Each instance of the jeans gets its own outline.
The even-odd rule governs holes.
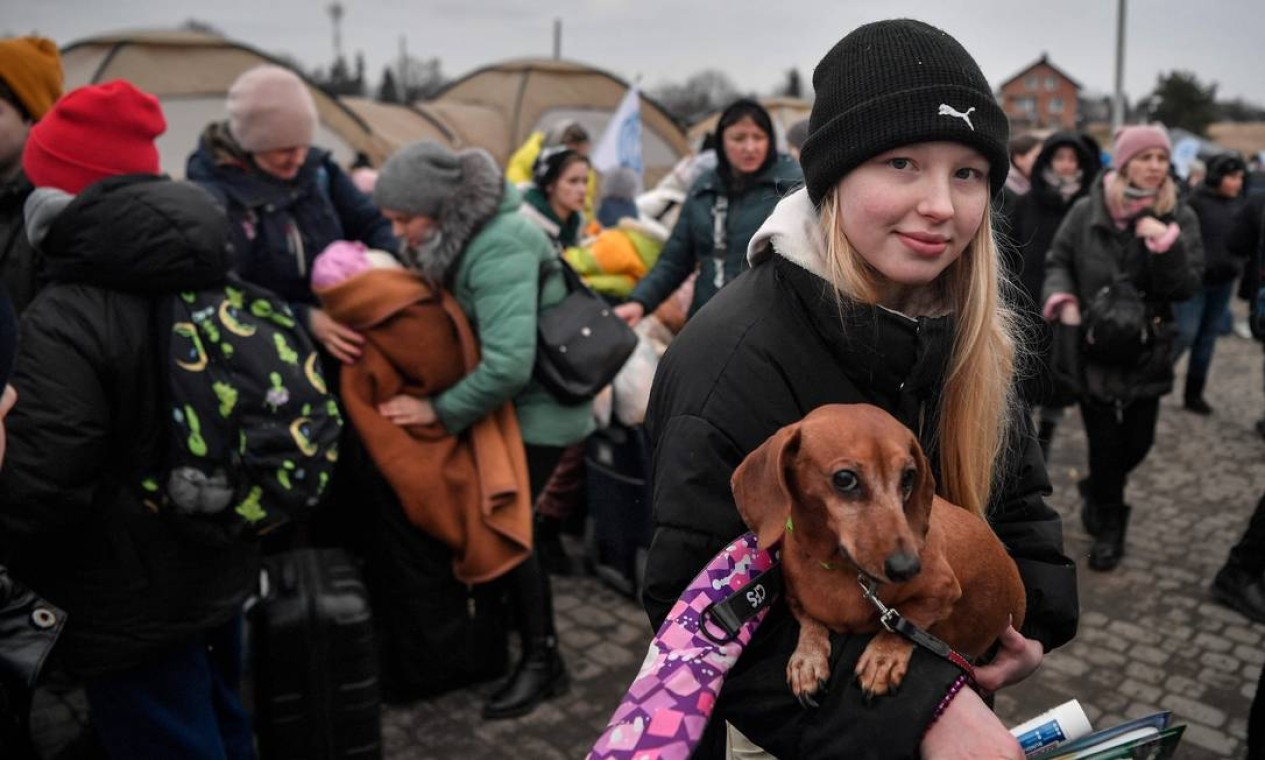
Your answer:
[[[194,641],[169,648],[149,661],[130,670],[90,680],[85,689],[100,742],[110,757],[125,760],[144,758],[180,758],[184,760],[251,760],[255,757],[250,722],[239,697],[242,650],[242,619],[240,615],[225,624],[205,632]]]
[[[1227,310],[1234,288],[1234,282],[1206,286],[1188,301],[1172,304],[1179,332],[1174,347],[1174,362],[1188,349],[1191,353],[1187,370],[1185,394],[1188,399],[1202,397],[1221,323]]]

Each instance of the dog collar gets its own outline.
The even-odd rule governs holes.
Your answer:
[[[817,561],[821,568],[828,571],[832,571],[838,569],[839,565],[834,563],[830,563],[825,561]],[[785,526],[785,533],[792,533],[794,529],[792,518],[788,515]]]

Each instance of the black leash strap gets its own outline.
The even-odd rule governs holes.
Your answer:
[[[714,602],[704,609],[700,616],[699,631],[714,643],[721,644],[728,643],[736,638],[743,624],[768,607],[780,596],[783,588],[783,579],[780,563],[775,563],[770,568],[724,599]]]
[[[887,607],[875,596],[878,584],[862,575],[857,578],[862,588],[866,599],[874,605],[880,614],[880,622],[887,631],[900,635],[913,643],[930,651],[938,656],[951,662],[963,671],[972,684],[976,683],[974,668],[969,658],[953,649],[946,643],[906,619],[894,608]]]

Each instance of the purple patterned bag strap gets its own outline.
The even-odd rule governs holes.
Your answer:
[[[701,738],[726,675],[732,667],[767,613],[768,596],[762,586],[750,582],[777,564],[776,553],[758,549],[755,533],[746,533],[717,554],[683,592],[652,641],[640,671],[589,754],[588,760],[687,760]],[[734,596],[739,590],[750,599],[750,617],[727,630],[717,630],[718,615],[711,614],[717,604]]]

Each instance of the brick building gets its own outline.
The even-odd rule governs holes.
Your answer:
[[[1077,128],[1078,96],[1081,86],[1073,79],[1049,61],[1044,52],[1040,58],[1003,83],[1000,88],[1000,98],[1003,109],[1015,128],[1071,130]]]

